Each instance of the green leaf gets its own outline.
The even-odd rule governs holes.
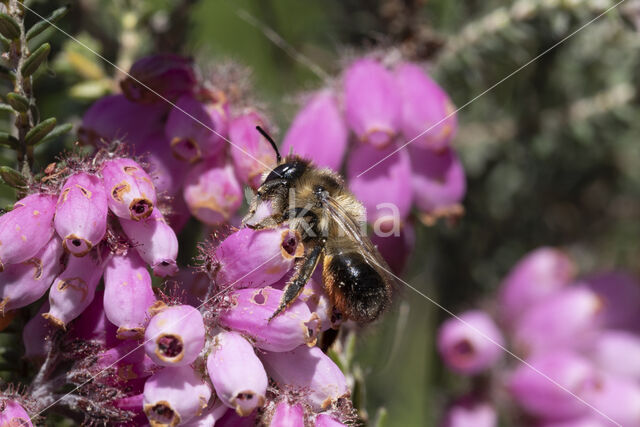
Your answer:
[[[30,55],[24,62],[21,69],[23,76],[27,77],[35,73],[40,66],[46,59],[51,49],[50,43],[45,43],[33,51]]]
[[[27,183],[27,179],[21,174],[17,171],[7,166],[0,166],[0,177],[5,184],[14,188],[20,188],[25,187]]]
[[[12,107],[11,105],[3,103],[0,103],[0,111],[8,112],[10,113],[14,113],[16,112]]]
[[[15,79],[15,75],[13,71],[6,66],[1,64],[0,65],[0,78],[2,78],[10,81],[14,81]]]
[[[41,21],[35,24],[27,31],[26,36],[27,42],[40,34],[49,27],[50,23],[55,23],[61,18],[66,15],[69,9],[69,6],[65,6],[55,10],[46,20]]]
[[[19,38],[21,34],[19,24],[10,16],[4,13],[0,13],[0,34],[9,39],[14,40]]]
[[[47,143],[67,133],[72,130],[73,126],[68,123],[56,126],[47,136],[38,143],[36,145]]]
[[[11,92],[6,95],[7,102],[12,106],[14,110],[22,113],[27,112],[29,108],[29,100],[25,97],[15,92]]]
[[[13,136],[6,132],[0,132],[0,145],[13,149],[17,149],[19,141]]]
[[[55,118],[50,118],[41,122],[33,128],[26,134],[25,139],[26,144],[30,146],[35,145],[48,135],[55,127],[57,122]]]

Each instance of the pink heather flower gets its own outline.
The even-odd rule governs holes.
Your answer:
[[[595,364],[605,371],[625,377],[632,378],[640,380],[640,336],[634,333],[625,331],[607,330],[599,334],[595,339],[589,353],[592,357]]]
[[[330,416],[326,414],[318,414],[316,417],[314,425],[316,427],[345,427],[345,424],[342,423],[338,421]]]
[[[137,162],[127,158],[118,158],[104,162],[102,168],[102,173],[104,184],[107,194],[108,205],[111,211],[118,217],[138,221],[149,217],[153,211],[156,204],[156,192],[151,178]]]
[[[218,401],[206,410],[203,414],[192,419],[183,425],[186,427],[211,427],[215,425],[218,426],[218,421],[220,421],[224,415],[228,412],[227,406]]]
[[[63,253],[62,247],[59,239],[54,236],[40,251],[36,256],[22,263],[8,265],[0,275],[0,312],[4,312],[19,308],[24,307],[36,301],[46,293],[54,279],[62,270],[60,259]]]
[[[96,290],[93,300],[77,319],[74,323],[72,328],[69,332],[70,338],[77,338],[83,340],[89,340],[97,342],[106,347],[113,347],[121,342],[116,339],[117,327],[109,321],[106,315],[103,302],[104,298],[104,290]]]
[[[156,300],[152,287],[151,278],[144,262],[135,251],[131,250],[125,255],[113,255],[105,267],[104,274],[104,284],[105,288],[104,301],[104,309],[108,319],[118,327],[117,335],[118,339],[135,339],[143,336],[149,308]]]
[[[344,90],[346,122],[359,139],[377,147],[383,147],[391,143],[400,129],[402,110],[402,102],[401,95],[391,72],[378,62],[368,58],[356,60],[344,73]]]
[[[299,296],[300,300],[305,302],[312,313],[317,315],[321,326],[319,330],[324,331],[331,328],[338,329],[341,319],[334,314],[333,306],[329,298],[324,289],[322,279],[321,272],[317,271],[305,286]],[[282,281],[273,286],[276,287],[283,281],[283,288],[289,278],[285,276]]]
[[[407,141],[417,138],[412,144],[417,147],[431,149],[437,151],[442,150],[448,146],[457,129],[457,118],[454,113],[455,109],[448,96],[440,86],[433,80],[416,64],[406,63],[397,67],[395,72],[397,84],[402,97],[402,113],[401,128],[404,136]]]
[[[536,304],[570,283],[575,278],[575,265],[569,256],[560,250],[549,247],[541,247],[529,253],[514,266],[501,284],[499,294],[501,317],[507,322],[511,322],[519,317],[528,308]]]
[[[381,233],[372,233],[370,237],[371,241],[376,247],[393,272],[398,275],[402,274],[412,251],[415,245],[415,231],[413,225],[409,223],[405,223],[400,229],[398,233],[392,233],[389,235]]]
[[[136,152],[143,155],[149,166],[148,170],[151,177],[157,194],[162,194],[172,196],[178,194],[183,183],[186,171],[182,162],[175,158],[167,147],[169,147],[169,143],[163,132],[159,131],[147,137],[141,144],[136,146]]]
[[[441,427],[494,427],[498,425],[497,414],[495,410],[489,403],[477,400],[469,395],[455,402],[452,406],[448,408],[443,422]]]
[[[166,100],[173,101],[181,95],[193,92],[197,83],[191,59],[172,54],[155,54],[138,59],[131,67],[128,75],[120,84],[123,92],[131,101],[148,104],[165,104]]]
[[[315,411],[321,411],[330,407],[336,400],[349,394],[344,375],[333,361],[317,347],[310,347],[303,345],[292,351],[278,353],[266,352],[260,355],[270,377],[282,386],[295,387],[308,393],[307,398],[309,403]]]
[[[640,385],[636,380],[624,377],[605,374],[599,377],[597,381],[591,384],[582,394],[583,398],[593,406],[621,425],[626,426],[631,426],[640,425]]]
[[[88,109],[83,117],[82,124],[78,132],[79,138],[84,144],[97,146],[102,140],[109,142],[116,140],[121,140],[129,144],[136,145],[142,142],[151,134],[162,128],[163,117],[166,112],[166,105],[142,105],[129,101],[123,94],[105,96],[98,100]]]
[[[410,156],[406,150],[399,151],[359,177],[357,177],[369,167],[393,152],[396,147],[390,146],[384,149],[379,149],[363,143],[354,148],[349,157],[350,161],[347,166],[347,175],[350,188],[356,197],[365,207],[367,211],[367,220],[370,224],[374,224],[374,229],[389,230],[400,221],[406,219],[410,211],[413,198],[411,188],[408,184],[412,178]]]
[[[455,152],[449,148],[444,149],[440,152],[434,152],[430,150],[412,147],[409,151],[413,173],[412,178],[414,196],[417,208],[422,212],[422,221],[426,224],[432,224],[438,217],[459,216],[463,211],[461,204],[466,192],[466,178],[462,163]]]
[[[285,136],[281,149],[281,153],[289,153],[293,148],[293,153],[300,156],[311,160],[319,167],[327,167],[339,172],[348,141],[348,132],[335,98],[331,90],[323,90],[314,94],[297,114]]]
[[[134,380],[149,377],[157,368],[153,361],[146,355],[144,350],[137,342],[131,341],[125,341],[99,354],[96,368],[100,371],[109,368],[114,369],[118,382],[126,383]]]
[[[233,292],[230,296],[234,306],[222,313],[219,319],[220,325],[226,328],[232,329],[252,339],[256,347],[267,351],[282,352],[291,350],[303,344],[314,345],[320,325],[318,315],[312,314],[305,303],[297,300],[284,311],[270,321],[268,320],[279,307],[283,292],[269,287],[256,289],[243,289]]]
[[[7,399],[2,399],[0,402],[0,425],[10,427],[33,427],[30,417],[26,411],[18,402]]]
[[[196,308],[186,305],[179,305],[166,308],[151,318],[145,332],[145,350],[148,356],[157,364],[163,366],[184,366],[193,362],[198,356],[204,345],[205,335],[205,329],[202,316]]]
[[[256,423],[257,414],[255,412],[250,415],[246,417],[242,417],[238,415],[235,411],[231,410],[227,410],[225,414],[216,422],[215,427],[254,427]]]
[[[197,416],[201,416],[211,396],[210,386],[189,366],[164,368],[146,381],[144,388],[144,398],[143,405],[144,411],[152,426],[173,426],[187,422]]]
[[[612,423],[600,416],[595,412],[594,415],[587,415],[583,417],[557,421],[555,420],[545,420],[536,425],[539,427],[609,427]]]
[[[22,263],[34,257],[50,240],[54,231],[52,222],[55,212],[55,196],[43,194],[32,194],[16,202],[13,209],[0,217],[0,272],[10,264]]]
[[[260,407],[264,404],[268,382],[267,374],[260,360],[256,355],[253,347],[240,333],[221,331],[213,339],[213,346],[207,360],[207,371],[217,395],[226,406],[233,409],[241,416],[246,416],[253,412],[255,408]]]
[[[103,267],[91,255],[80,258],[76,257],[70,257],[65,269],[55,280],[50,289],[49,295],[50,309],[48,313],[42,315],[57,327],[65,329],[68,323],[80,315],[89,305],[93,299],[99,281],[102,275]]]
[[[215,250],[214,257],[218,263],[216,281],[219,287],[232,286],[236,288],[265,286],[274,283],[284,276],[294,265],[295,259],[303,255],[304,249],[299,232],[287,228],[256,230],[249,228],[243,228],[228,236]]]
[[[276,405],[269,425],[274,427],[278,426],[297,427],[305,427],[305,420],[303,406],[299,404],[292,405],[285,401],[282,401]]]
[[[186,177],[183,192],[184,199],[191,213],[198,219],[208,225],[217,225],[228,221],[235,214],[242,204],[242,188],[236,178],[232,166],[219,159],[209,159],[200,163],[190,170]]]
[[[162,277],[169,276],[175,274],[178,270],[176,261],[178,249],[178,242],[176,234],[171,227],[167,224],[162,215],[157,209],[152,214],[148,219],[140,221],[135,221],[124,219],[120,219],[120,223],[127,236],[143,260],[151,266],[155,275]]]
[[[105,234],[108,210],[106,193],[101,179],[95,175],[79,172],[66,179],[58,200],[55,214],[54,225],[58,234],[63,240],[62,244],[66,251],[75,256],[84,256],[97,244],[101,241]]]
[[[602,303],[597,294],[582,286],[574,286],[558,292],[526,311],[515,325],[513,341],[515,348],[524,354],[531,354],[561,347],[570,347],[582,345],[590,340],[597,331],[601,323]]]
[[[215,104],[208,105],[201,102],[191,95],[185,95],[178,99],[175,106],[170,112],[165,127],[165,134],[170,142],[171,149],[177,158],[188,162],[195,162],[200,159],[213,157],[222,152],[228,143],[224,139],[228,132],[228,113],[225,105]]]
[[[255,190],[262,182],[262,173],[276,165],[276,156],[269,142],[256,130],[256,126],[266,127],[264,118],[254,111],[247,111],[242,114],[231,121],[229,127],[229,135],[230,139],[233,144],[230,148],[231,152],[231,156],[238,177],[242,183],[248,185]]]
[[[633,277],[629,274],[621,271],[615,271],[593,275],[584,279],[585,285],[595,292],[599,297],[602,304],[602,322],[606,327],[611,328],[632,329],[637,331],[640,325],[640,312],[637,307],[640,307],[640,283]]]
[[[437,341],[438,349],[444,361],[451,369],[464,374],[476,374],[489,368],[495,364],[502,355],[503,350],[497,345],[504,345],[504,339],[500,331],[488,314],[478,310],[466,312],[459,316],[465,323],[456,318],[449,318],[440,328]]]
[[[580,416],[590,410],[586,405],[545,377],[549,377],[575,395],[581,395],[582,391],[596,380],[594,370],[591,364],[582,357],[570,352],[559,350],[534,356],[526,361],[536,369],[523,364],[519,365],[511,375],[508,381],[508,389],[512,396],[522,409],[531,415],[551,419],[562,419]],[[541,375],[541,371],[545,376]]]
[[[49,321],[48,321],[41,315],[49,311],[49,302],[45,301],[40,308],[36,315],[29,320],[25,325],[22,331],[22,339],[25,349],[24,357],[38,364],[45,360],[46,354],[46,338],[51,334],[53,330]]]
[[[113,406],[119,409],[133,412],[137,415],[131,420],[131,425],[143,425],[147,423],[147,419],[143,411],[143,393],[117,399],[112,402]]]

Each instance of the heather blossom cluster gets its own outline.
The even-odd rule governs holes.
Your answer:
[[[640,424],[640,335],[638,330],[640,295],[640,283],[627,273],[612,271],[577,278],[574,263],[564,252],[553,248],[543,247],[532,252],[519,261],[503,281],[499,290],[497,310],[472,310],[446,321],[438,331],[438,349],[446,365],[455,372],[473,378],[489,378],[484,381],[476,381],[472,390],[450,406],[443,424],[449,426],[498,426],[497,411],[511,414],[517,424],[551,427],[608,426],[613,422],[627,426]],[[524,362],[505,354],[500,346],[507,348]]]

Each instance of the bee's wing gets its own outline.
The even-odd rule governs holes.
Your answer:
[[[365,259],[366,262],[391,284],[395,284],[396,282],[390,268],[377,249],[366,235],[359,224],[341,205],[334,197],[327,197],[325,205],[331,217],[338,225],[346,235],[359,244],[363,249],[361,253]]]

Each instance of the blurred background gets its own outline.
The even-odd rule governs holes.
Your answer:
[[[154,52],[174,52],[193,56],[202,67],[231,59],[250,68],[254,94],[281,129],[273,137],[281,138],[298,108],[297,95],[325,84],[305,63],[295,59],[249,22],[252,17],[330,75],[337,76],[350,58],[374,49],[396,49],[412,61],[425,62],[430,73],[459,107],[483,94],[457,114],[460,127],[453,144],[462,156],[468,182],[464,216],[454,223],[442,221],[429,227],[416,222],[417,243],[403,279],[453,312],[476,306],[491,307],[494,290],[511,266],[526,252],[542,244],[563,247],[576,259],[581,273],[616,267],[639,273],[640,245],[640,136],[638,72],[640,65],[640,3],[627,0],[490,91],[483,92],[617,3],[609,0],[522,0],[518,1],[434,0],[309,1],[285,0],[259,1],[233,0],[197,1],[185,0],[77,0],[59,26],[125,70],[137,57]],[[355,396],[373,418],[381,406],[388,412],[388,426],[436,425],[449,398],[466,387],[462,380],[445,371],[435,352],[434,332],[447,314],[410,289],[403,289],[393,310],[381,322],[358,333],[355,369],[367,385]],[[79,123],[83,113],[96,99],[117,89],[118,71],[60,32],[48,29],[53,51],[49,57],[49,76],[39,79],[35,91],[43,118],[55,115],[59,122]],[[36,152],[36,162],[42,169],[62,150],[74,147],[72,135]],[[31,6],[45,17],[63,1],[30,1]],[[1,186],[0,205],[7,206],[15,197],[9,188]],[[186,232],[193,243],[203,236],[194,221]],[[2,150],[0,163],[11,164],[15,161],[11,152]],[[190,248],[181,246],[181,259],[190,260]],[[0,113],[4,128],[9,114]],[[36,22],[36,17],[27,15],[27,22]],[[8,373],[12,368],[0,365]]]

